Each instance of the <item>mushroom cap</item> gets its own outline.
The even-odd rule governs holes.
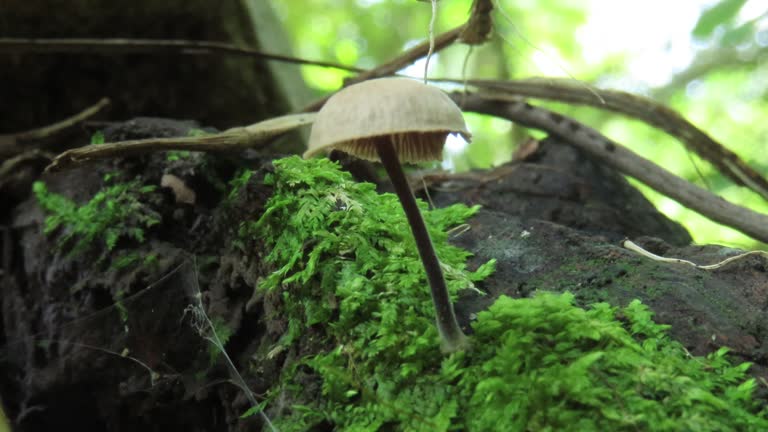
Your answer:
[[[458,133],[468,140],[471,136],[466,127],[461,111],[451,99],[439,89],[411,79],[401,78],[383,78],[361,82],[345,88],[329,98],[316,117],[310,135],[308,148],[303,157],[308,158],[322,151],[337,149],[363,159],[379,161],[375,145],[383,139],[391,139],[402,162],[418,162],[441,159],[443,145],[448,134]]]

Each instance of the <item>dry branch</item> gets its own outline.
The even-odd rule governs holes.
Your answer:
[[[303,125],[310,124],[314,119],[315,113],[303,113],[283,116],[270,119],[249,126],[230,129],[221,133],[203,136],[142,139],[92,145],[77,148],[66,151],[56,157],[46,169],[46,171],[55,171],[95,159],[122,157],[159,151],[178,150],[215,152],[236,151],[254,147],[267,142],[272,138]]]
[[[391,60],[371,70],[363,72],[356,76],[347,80],[344,85],[349,85],[370,79],[393,75],[399,70],[411,64],[424,57],[428,54],[430,47],[428,40],[417,45]],[[462,25],[439,35],[435,37],[434,48],[435,53],[445,48],[458,39],[465,27],[466,26]],[[303,112],[318,111],[332,94],[331,94],[313,102],[302,109]]]
[[[203,55],[222,54],[264,59],[296,64],[338,69],[358,73],[366,72],[365,69],[329,62],[308,60],[290,56],[268,53],[253,49],[221,42],[167,39],[133,39],[111,38],[102,39],[80,38],[65,39],[61,38],[0,38],[0,54],[53,53],[78,53],[112,55],[118,53],[165,55],[171,54],[182,55]]]
[[[559,137],[609,166],[644,183],[655,190],[715,221],[738,230],[762,242],[768,242],[768,216],[728,202],[718,196],[679,177],[634,153],[591,128],[559,114],[537,107],[508,96],[455,93],[451,95],[457,103],[463,102],[465,110],[504,118],[524,126],[542,130]]]
[[[12,134],[0,135],[0,158],[12,156],[32,149],[39,146],[40,143],[50,138],[73,128],[84,121],[94,116],[108,106],[110,102],[108,98],[103,98],[92,106],[70,117],[51,125],[36,129]]]
[[[569,80],[546,78],[534,78],[525,80],[509,81],[487,80],[434,80],[466,83],[484,91],[495,94],[503,93],[509,95],[552,100],[569,103],[586,105],[623,114],[640,120],[667,133],[682,142],[690,149],[715,166],[725,175],[737,184],[745,186],[768,200],[768,180],[741,160],[738,156],[691,123],[678,113],[664,105],[647,98],[622,91],[598,89],[575,83]]]

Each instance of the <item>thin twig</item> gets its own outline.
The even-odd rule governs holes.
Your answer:
[[[70,117],[56,123],[43,127],[19,133],[0,135],[0,157],[6,157],[18,154],[32,149],[39,146],[32,145],[41,142],[51,137],[62,133],[73,128],[84,121],[100,112],[110,104],[109,98],[103,98],[94,105]]]
[[[668,100],[674,92],[685,88],[688,83],[694,80],[710,75],[715,72],[726,69],[752,68],[764,63],[768,55],[768,46],[756,44],[755,47],[745,49],[741,47],[731,46],[726,48],[718,47],[699,52],[690,63],[687,68],[672,76],[665,85],[651,89],[651,95],[657,100]]]
[[[700,265],[688,260],[677,258],[670,258],[657,255],[650,252],[633,242],[627,239],[622,242],[622,246],[639,254],[655,261],[679,264],[684,264],[692,266],[699,269],[708,270],[715,270],[723,267],[732,262],[743,259],[749,256],[758,255],[768,258],[768,252],[764,251],[750,251],[733,256],[714,264],[706,265]]]
[[[154,39],[131,39],[113,38],[101,39],[79,38],[66,39],[56,38],[51,39],[33,38],[0,38],[0,54],[53,53],[78,53],[112,55],[119,53],[166,55],[170,54],[185,55],[201,55],[224,54],[264,59],[296,64],[338,69],[358,73],[366,72],[366,69],[349,66],[331,62],[310,60],[289,56],[264,52],[250,48],[236,46],[228,43],[207,41]]]
[[[393,75],[399,70],[409,65],[426,56],[429,51],[430,42],[427,40],[407,50],[397,57],[388,62],[348,80],[347,84],[359,82],[378,77]],[[451,30],[445,32],[435,37],[434,44],[434,52],[437,52],[451,45],[459,36],[466,26],[462,25]]]
[[[411,64],[427,55],[430,48],[430,42],[426,41],[417,45],[406,51],[397,57],[371,70],[363,72],[355,77],[346,80],[345,85],[349,85],[370,79],[393,75],[399,70]],[[440,51],[455,42],[465,27],[466,26],[462,25],[437,36],[434,41],[434,52]],[[309,104],[300,111],[307,112],[316,111],[320,109],[332,94],[331,94]]]
[[[13,180],[13,176],[21,173],[20,169],[23,165],[35,162],[41,165],[50,162],[54,157],[54,155],[39,149],[34,149],[13,156],[0,162],[0,192],[2,192],[6,185]]]
[[[428,31],[429,47],[427,55],[426,55],[423,78],[424,84],[428,84],[428,71],[430,60],[434,51],[434,30],[437,13],[437,0],[431,0],[431,16]]]
[[[728,202],[713,193],[688,182],[646,159],[639,156],[593,129],[565,116],[537,107],[511,97],[500,95],[495,96],[476,94],[452,93],[451,97],[457,102],[464,101],[464,110],[505,118],[521,125],[545,131],[562,139],[615,169],[640,181],[657,191],[715,221],[738,230],[762,242],[768,242],[768,216]]]
[[[432,81],[442,81],[464,83],[495,95],[502,94],[559,101],[574,104],[581,104],[623,114],[640,120],[663,131],[682,142],[690,149],[715,166],[725,175],[737,184],[745,186],[768,200],[768,180],[749,166],[734,153],[688,121],[680,114],[664,105],[647,98],[622,91],[598,89],[575,84],[569,80],[546,78],[535,78],[515,81],[483,80],[432,79]]]

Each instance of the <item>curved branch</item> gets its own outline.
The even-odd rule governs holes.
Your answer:
[[[300,58],[264,52],[249,48],[236,46],[228,43],[207,41],[166,39],[135,39],[113,38],[100,39],[82,38],[0,38],[0,54],[39,53],[82,53],[112,55],[116,53],[152,54],[165,55],[169,54],[188,55],[200,55],[223,54],[260,58],[289,63],[338,69],[358,73],[366,72],[366,69],[329,62],[308,60]]]
[[[465,110],[505,118],[521,125],[545,131],[561,138],[606,164],[629,176],[633,177],[659,192],[715,221],[738,230],[762,242],[768,242],[768,216],[728,202],[714,194],[686,181],[646,159],[639,156],[591,128],[559,114],[543,109],[509,97],[454,93],[451,97],[458,103],[463,101]]]
[[[709,50],[699,53],[690,65],[684,70],[672,76],[669,82],[663,86],[651,90],[651,94],[656,98],[661,100],[665,100],[676,90],[682,88],[690,82],[703,76],[727,68],[734,68],[753,67],[759,64],[768,56],[768,45],[744,52],[731,48],[722,48]]]
[[[71,129],[106,108],[110,103],[109,98],[103,98],[95,104],[72,116],[53,124],[36,129],[12,134],[6,134],[0,135],[0,158],[11,156],[39,147],[47,140],[52,137]]]
[[[508,81],[486,80],[461,80],[445,79],[436,81],[465,83],[495,95],[501,94],[559,101],[568,103],[586,105],[623,114],[640,120],[663,131],[682,142],[693,151],[712,164],[733,181],[752,190],[768,201],[768,180],[741,160],[738,156],[688,121],[677,112],[648,98],[621,91],[598,89],[574,83],[570,80],[547,78],[535,78],[526,80]]]

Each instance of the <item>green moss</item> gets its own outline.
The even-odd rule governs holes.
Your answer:
[[[40,205],[46,213],[44,232],[50,234],[61,228],[62,232],[57,241],[57,247],[72,257],[91,249],[96,249],[101,246],[103,256],[114,249],[119,239],[126,238],[140,242],[144,241],[144,230],[160,222],[160,216],[141,202],[140,197],[155,190],[154,186],[143,185],[137,180],[122,183],[110,184],[112,175],[105,178],[106,185],[87,202],[81,206],[64,196],[48,191],[45,183],[38,181],[33,184],[33,191]]]
[[[202,129],[196,128],[192,128],[187,131],[187,136],[192,137],[199,137],[211,135],[212,134]]]
[[[166,152],[166,160],[169,162],[180,161],[178,160],[186,159],[191,157],[192,152],[184,150],[172,150]]]
[[[321,424],[345,431],[399,430],[418,431],[468,430],[603,431],[767,430],[768,422],[752,398],[755,381],[744,376],[748,365],[731,366],[722,349],[706,358],[694,358],[665,334],[666,328],[653,322],[649,310],[637,301],[620,310],[599,302],[587,310],[574,306],[573,295],[541,293],[527,299],[500,298],[477,318],[470,350],[445,357],[440,351],[427,282],[403,213],[394,194],[377,195],[373,185],[356,183],[334,164],[324,159],[307,161],[294,157],[275,162],[275,173],[265,179],[275,191],[259,221],[243,223],[239,231],[244,242],[258,237],[270,252],[264,259],[276,269],[258,289],[281,291],[282,303],[274,313],[290,323],[280,344],[325,347],[322,351],[304,358],[283,372],[280,387],[271,390],[270,397],[294,403],[275,420],[281,431],[304,431]],[[464,265],[469,253],[447,244],[446,229],[463,222],[478,209],[459,205],[429,211],[421,204],[452,294],[491,274],[493,262],[472,273]]]
[[[233,201],[249,181],[254,171],[247,170],[243,170],[235,175],[229,182],[229,192],[227,196],[228,203],[229,202]]]
[[[765,430],[768,424],[764,415],[753,415],[759,408],[751,399],[756,381],[744,377],[749,364],[731,366],[725,358],[726,350],[721,350],[705,358],[692,358],[682,346],[668,338],[665,326],[655,324],[648,309],[637,300],[620,310],[601,302],[586,310],[574,306],[572,295],[543,293],[529,299],[500,298],[488,311],[480,313],[475,328],[475,343],[483,348],[467,354],[458,364],[463,366],[457,388],[469,402],[462,403],[463,425],[470,430],[565,430],[591,431],[650,430],[656,431],[747,430]]]
[[[105,142],[105,137],[103,132],[99,130],[93,133],[90,139],[90,143],[91,145],[95,145],[104,144]]]
[[[112,257],[110,268],[115,270],[119,270],[127,268],[139,263],[144,266],[151,266],[157,264],[158,256],[154,253],[150,253],[146,254],[141,252],[131,251],[120,251]]]

